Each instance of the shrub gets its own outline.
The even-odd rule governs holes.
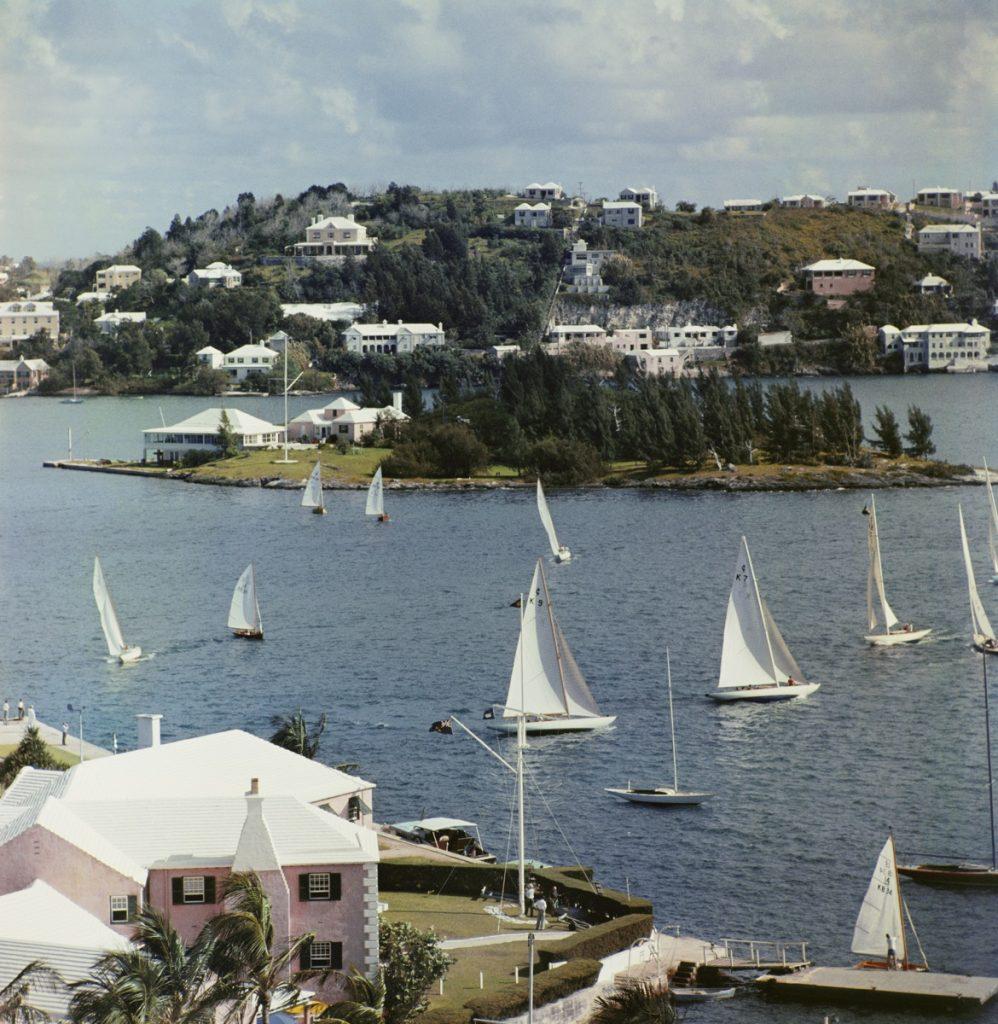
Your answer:
[[[550,1003],[593,985],[598,977],[602,964],[595,960],[577,959],[551,970],[535,975],[534,986],[534,1008]],[[474,1018],[492,1020],[503,1020],[518,1016],[528,1009],[528,988],[524,983],[517,990],[473,998],[464,1004]]]
[[[212,451],[196,450],[192,449],[187,451],[181,456],[180,465],[185,468],[192,468],[206,464],[219,458],[218,451]]]
[[[634,941],[650,936],[652,925],[652,916],[644,914],[628,914],[577,933],[570,939],[559,941],[555,949],[539,949],[538,954],[541,964],[549,964],[555,961],[585,959],[599,959],[629,947]]]
[[[525,452],[524,465],[528,472],[541,477],[547,482],[554,485],[567,486],[588,482],[601,477],[605,467],[596,448],[586,442],[548,437],[529,446]]]

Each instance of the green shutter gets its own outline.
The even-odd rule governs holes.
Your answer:
[[[341,875],[338,873],[330,873],[330,900],[341,900]]]
[[[311,942],[307,942],[301,947],[299,963],[300,970],[309,970],[311,967]],[[304,874],[301,878],[308,878]]]
[[[174,905],[183,904],[183,877],[174,877],[172,880],[172,902]]]
[[[331,967],[334,969],[341,970],[343,965],[342,946],[342,942],[331,942]]]
[[[128,921],[131,922],[136,919],[138,911],[138,898],[134,895],[130,895],[127,897],[128,907]]]
[[[205,904],[216,904],[216,878],[213,876],[204,876],[204,882]]]
[[[310,900],[309,891],[309,873],[303,873],[298,876],[299,888],[299,901],[306,902]]]

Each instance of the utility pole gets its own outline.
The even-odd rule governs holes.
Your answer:
[[[528,933],[527,941],[528,953],[528,1024],[533,1024],[534,1012],[534,955],[535,933],[532,931]]]

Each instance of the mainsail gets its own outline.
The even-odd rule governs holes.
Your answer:
[[[99,613],[102,628],[109,653],[112,657],[119,657],[126,646],[110,593],[108,589],[99,559],[95,556],[93,576],[93,592]]]
[[[875,593],[879,600],[882,610],[885,632],[889,633],[892,627],[899,621],[888,602],[885,591],[875,504],[872,495],[868,511],[869,517],[868,536],[869,564],[867,595],[868,628],[873,631],[879,622],[874,601]]]
[[[540,517],[548,538],[550,547],[553,555],[557,556],[561,549],[550,512],[545,497],[540,478],[538,476],[536,490],[537,505]]]
[[[233,593],[228,619],[228,625],[230,629],[262,632],[262,622],[256,593],[254,568],[252,562],[240,576]]]
[[[962,511],[962,507],[958,506],[963,555],[967,579],[971,612],[972,630],[972,640],[982,636],[986,639],[994,639],[994,632],[980,598],[976,583]]]
[[[383,491],[383,480],[381,467],[379,465],[371,481],[367,496],[365,514],[371,516],[381,516],[384,514]]]
[[[860,955],[886,958],[888,952],[890,935],[899,963],[907,961],[907,953],[900,890],[897,871],[893,837],[889,836],[880,854],[856,921],[851,950]]]
[[[306,483],[301,503],[301,507],[312,508],[324,508],[321,475],[321,463],[317,461]]]
[[[767,625],[767,614],[761,599],[746,539],[742,537],[734,579],[727,606],[718,687],[723,689],[756,685],[776,685],[794,672],[795,664],[780,636],[781,664],[777,665]]]
[[[986,487],[989,498],[989,523],[988,527],[989,549],[993,572],[998,578],[998,509],[986,461],[984,465],[986,480]]]

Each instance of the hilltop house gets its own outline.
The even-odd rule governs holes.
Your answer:
[[[600,269],[605,261],[616,253],[612,250],[590,250],[584,239],[578,239],[567,253],[563,275],[565,282],[565,291],[571,294],[602,294],[610,289],[602,280]]]
[[[26,359],[22,356],[18,359],[0,360],[0,394],[32,390],[48,376],[50,368],[46,361],[40,358]]]
[[[188,452],[214,452],[220,447],[219,434],[223,414],[227,417],[230,429],[240,450],[276,447],[283,439],[284,429],[235,408],[214,407],[204,410],[173,425],[143,429],[143,461],[148,461],[150,454],[159,463],[176,461]]]
[[[104,313],[97,317],[94,322],[98,329],[105,334],[115,334],[121,325],[128,323],[140,324],[145,322],[147,317],[146,311],[115,311]]]
[[[305,241],[294,244],[293,249],[296,257],[303,261],[342,262],[348,255],[359,260],[365,259],[376,243],[376,239],[368,238],[366,227],[357,223],[353,214],[343,216],[315,217],[306,231]]]
[[[132,265],[113,265],[95,272],[95,278],[94,291],[112,292],[125,289],[141,280],[142,272],[139,267]]]
[[[884,325],[878,332],[882,354],[901,353],[903,372],[917,370],[942,370],[949,366],[964,366],[970,363],[984,363],[990,351],[991,332],[974,320],[969,323],[943,323],[911,326],[901,330],[892,325]]]
[[[985,225],[989,227],[998,227],[998,192],[992,192],[986,191],[981,193],[980,208],[980,214]]]
[[[864,186],[860,186],[848,192],[847,197],[847,204],[851,207],[863,209],[892,209],[896,204],[898,196],[889,190]]]
[[[975,259],[981,259],[983,255],[982,231],[980,225],[962,224],[930,224],[920,229],[917,234],[918,253],[928,254],[948,251],[954,255]]]
[[[762,213],[764,204],[762,200],[756,199],[729,199],[724,201],[723,206],[725,212],[730,214],[751,213]]]
[[[371,433],[382,423],[389,420],[404,421],[410,419],[401,409],[402,392],[392,392],[393,405],[383,407],[362,407],[344,397],[338,397],[322,408],[306,410],[289,422],[288,429],[289,439],[307,442],[321,442],[328,439],[341,440],[351,444],[358,442]]]
[[[111,297],[111,293],[103,291],[85,291],[78,294],[75,301],[78,306],[88,302],[98,302],[103,306]]]
[[[514,224],[517,226],[533,228],[548,228],[552,226],[551,206],[541,201],[535,204],[525,202],[516,206],[514,210]]]
[[[206,268],[191,270],[186,279],[189,286],[208,288],[222,287],[227,289],[242,286],[242,274],[229,265],[220,261],[210,263]]]
[[[525,199],[537,201],[553,202],[564,198],[564,189],[560,184],[552,182],[542,183],[544,184],[534,182],[524,188],[521,194]]]
[[[645,210],[654,210],[658,205],[658,196],[655,188],[648,186],[642,186],[638,187],[627,187],[621,190],[619,194],[619,199],[623,201],[628,201],[640,204]]]
[[[44,332],[55,342],[58,338],[60,326],[59,313],[50,301],[15,301],[0,303],[0,347],[9,347],[12,343],[25,340],[40,332]]]
[[[236,382],[242,381],[253,372],[268,373],[280,354],[265,345],[248,344],[239,347],[224,355],[222,369]]]
[[[640,229],[643,225],[643,209],[640,203],[631,201],[616,201],[604,200],[602,204],[601,221],[604,226],[618,228],[631,228]]]
[[[915,201],[919,205],[955,209],[962,208],[964,203],[963,191],[951,188],[933,187],[918,190]]]
[[[377,353],[404,354],[412,352],[421,347],[442,347],[446,342],[446,336],[442,324],[418,323],[406,323],[401,320],[392,325],[385,321],[381,323],[353,323],[343,334],[344,346],[348,352],[360,354]]]
[[[780,199],[780,206],[784,208],[810,209],[811,208],[824,208],[828,205],[828,201],[824,196],[809,194],[794,195],[786,196]]]
[[[817,261],[802,268],[806,289],[823,296],[833,298],[845,297],[858,292],[865,292],[873,287],[875,280],[875,268],[859,261],[851,259],[836,258]]]
[[[305,951],[303,966],[347,971],[353,966],[370,977],[377,970],[377,835],[362,818],[370,813],[371,785],[237,730],[164,744],[158,742],[158,716],[139,716],[157,721],[145,731],[151,744],[135,751],[77,764],[65,772],[24,768],[0,801],[0,895],[13,894],[40,881],[118,935],[128,936],[135,914],[146,905],[161,910],[188,943],[195,938],[209,918],[218,912],[224,881],[232,872],[256,872],[269,896],[277,946],[306,931],[317,938]],[[335,999],[342,984],[339,974],[315,985],[320,998]],[[51,922],[53,945],[67,937]],[[355,821],[348,820],[350,807],[359,808]]]
[[[915,288],[917,292],[924,295],[928,294],[949,295],[952,291],[952,285],[945,279],[940,276],[929,273],[915,283]]]

